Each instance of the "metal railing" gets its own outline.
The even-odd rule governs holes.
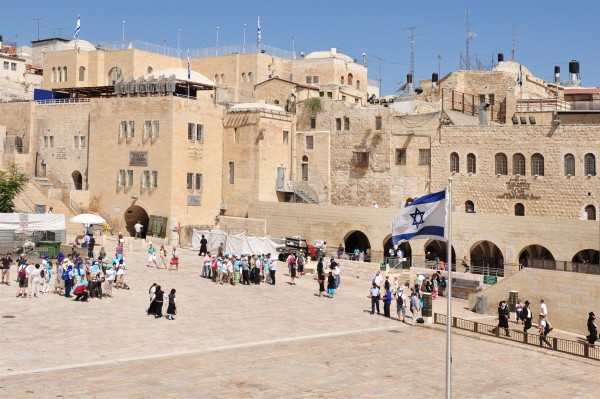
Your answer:
[[[600,274],[600,265],[598,264],[583,263],[577,262],[561,261],[541,259],[527,259],[527,264],[525,267],[548,270],[552,270],[569,272],[589,274],[593,274],[597,275]]]
[[[571,103],[560,99],[524,99],[520,100],[517,100],[517,112],[540,112],[545,111],[566,110],[570,110],[572,107]]]
[[[189,49],[190,58],[250,53],[262,53],[277,57],[291,59],[295,58],[293,52],[266,45],[248,44],[244,45],[228,43],[217,47],[205,47],[198,49]],[[178,58],[183,58],[187,57],[187,49],[179,49],[167,46],[166,43],[162,44],[151,43],[138,40],[133,40],[129,41],[103,42],[97,44],[96,48],[100,50],[109,51],[132,49],[141,50]]]
[[[471,265],[466,267],[461,264],[458,268],[458,272],[477,274],[489,276],[503,277],[505,276],[505,272],[503,268],[498,268],[489,266],[484,263],[479,264],[475,262]],[[437,261],[423,260],[421,259],[417,260],[413,259],[412,266],[435,270],[444,270],[447,266],[442,267],[441,262]],[[452,271],[457,271],[457,265],[454,263],[452,266]]]
[[[539,335],[534,333],[526,333],[522,331],[500,328],[496,326],[476,321],[452,317],[452,327],[457,329],[494,337],[515,342],[536,346],[542,346],[542,342]],[[593,346],[586,343],[547,336],[546,339],[550,342],[550,346],[544,344],[543,347],[556,351],[583,357],[595,360],[600,360],[600,347]],[[447,325],[447,316],[443,314],[434,313],[434,324]]]
[[[87,98],[66,98],[64,99],[58,99],[40,100],[36,100],[35,103],[39,105],[51,105],[72,104],[89,103],[91,99]]]
[[[396,269],[401,270],[406,269],[410,269],[411,265],[411,258],[409,257],[401,257],[403,258],[395,257],[384,257],[384,262],[392,269]]]
[[[78,215],[84,213],[83,211],[77,204],[73,199],[70,199],[70,204],[69,202],[70,208],[71,210]]]

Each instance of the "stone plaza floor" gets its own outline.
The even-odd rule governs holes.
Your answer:
[[[318,285],[312,276],[304,276],[294,287],[288,284],[287,268],[279,262],[277,285],[237,286],[218,285],[200,277],[200,258],[191,252],[183,250],[179,272],[147,268],[143,252],[127,254],[126,280],[131,290],[113,290],[113,298],[80,303],[52,294],[42,295],[38,298],[16,298],[16,283],[0,286],[0,398],[394,398],[398,397],[441,398],[445,396],[445,332],[438,326],[413,326],[369,313],[369,281],[342,279],[339,294],[333,299],[316,297]],[[488,337],[482,338],[453,334],[453,398],[595,398],[600,363]],[[148,288],[154,282],[160,283],[166,292],[176,287],[178,312],[175,322],[147,316]],[[464,310],[464,301],[455,301],[456,316],[478,316]],[[434,311],[445,312],[445,299],[434,301]],[[12,280],[17,276],[13,267]]]

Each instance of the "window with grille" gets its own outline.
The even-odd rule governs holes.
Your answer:
[[[307,84],[311,84],[312,82],[312,76],[306,76],[306,82]]]
[[[477,169],[476,164],[476,157],[473,153],[469,153],[467,156],[467,172],[475,174]]]
[[[157,139],[159,136],[160,125],[158,120],[154,120],[156,121],[153,121],[153,125],[152,138]]]
[[[460,173],[459,172],[459,158],[458,154],[454,152],[450,156],[450,172]]]
[[[564,157],[564,175],[566,176],[570,175],[571,176],[575,176],[575,158],[573,154],[566,154]]]
[[[406,149],[396,149],[396,165],[406,165]]]
[[[194,178],[194,174],[192,173],[187,173],[187,190],[193,190]]]
[[[369,153],[366,151],[354,151],[353,154],[353,165],[359,167],[368,167],[369,163]]]
[[[532,154],[531,163],[531,173],[532,175],[543,176],[544,174],[544,158],[541,154],[537,153],[533,155]]]
[[[193,141],[195,140],[196,129],[196,125],[193,123],[188,123],[188,140]]]
[[[310,129],[316,129],[316,118],[310,118]]]
[[[508,175],[508,167],[507,156],[503,153],[499,153],[495,155],[495,173],[501,175]]]
[[[349,130],[350,126],[350,121],[348,117],[344,117],[344,130]]]
[[[589,205],[585,207],[585,211],[587,219],[588,220],[596,220],[596,210],[594,206],[593,205]]]
[[[132,187],[133,186],[134,178],[134,174],[133,170],[127,170],[127,185],[128,187]]]
[[[340,131],[342,128],[342,122],[341,118],[336,118],[336,130]]]
[[[86,149],[86,140],[85,136],[74,136],[74,149]]]
[[[590,175],[591,176],[595,176],[596,174],[596,162],[594,154],[589,153],[584,156],[584,175],[586,176]]]
[[[204,139],[204,125],[202,124],[197,124],[196,127],[196,139],[198,142],[199,143],[203,143]]]
[[[429,165],[430,163],[430,150],[428,149],[419,149],[419,165]]]
[[[229,162],[229,180],[228,178],[229,184],[234,184],[235,178],[235,167],[234,162]]]
[[[121,140],[126,138],[127,134],[127,121],[120,121],[119,130],[119,139]]]
[[[203,175],[200,173],[196,173],[195,178],[195,190],[198,191],[202,191],[203,187]]]
[[[127,125],[127,138],[130,139],[134,137],[135,129],[135,122],[133,121],[129,121]]]
[[[151,171],[150,176],[150,188],[155,189],[153,188],[157,188],[158,172],[159,171]]]
[[[150,138],[152,133],[152,121],[147,120],[145,121],[144,122],[144,128],[143,137],[146,138]]]
[[[149,188],[150,184],[150,171],[146,170],[145,170],[142,172],[141,181],[142,188]]]
[[[289,131],[283,131],[283,144],[286,145],[288,144],[289,138]]]
[[[526,162],[525,157],[522,153],[517,153],[513,155],[513,175],[519,175],[524,176],[526,173]]]
[[[314,138],[311,134],[311,136],[306,136],[306,149],[308,150],[312,150],[314,147]]]
[[[234,142],[239,142],[240,140],[240,135],[238,129],[239,128],[234,128],[233,134]]]
[[[317,84],[319,83],[319,76],[313,76],[312,79],[312,83]]]
[[[120,187],[124,187],[126,183],[126,170],[122,169],[120,169],[117,176],[117,186]]]
[[[382,130],[382,117],[380,116],[376,116],[375,119],[375,130]]]

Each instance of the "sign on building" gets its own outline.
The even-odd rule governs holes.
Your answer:
[[[140,166],[147,167],[148,165],[148,152],[146,151],[130,151],[129,156],[129,166]]]
[[[188,195],[187,198],[187,205],[190,206],[201,206],[201,196],[197,195]]]

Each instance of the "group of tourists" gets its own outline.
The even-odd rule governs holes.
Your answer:
[[[203,256],[201,276],[208,279],[212,279],[215,283],[237,285],[237,284],[248,285],[260,285],[261,282],[268,284],[275,285],[276,281],[277,261],[270,253],[262,255],[234,254],[227,254],[219,252],[216,256],[207,251]]]
[[[38,298],[38,294],[42,295],[52,293],[69,298],[75,297],[75,300],[85,302],[92,298],[112,297],[112,287],[129,289],[124,281],[125,267],[122,243],[118,243],[113,259],[108,258],[103,246],[100,251],[96,260],[90,257],[84,257],[74,249],[72,253],[65,256],[63,252],[59,252],[57,259],[53,262],[46,254],[39,263],[32,264],[22,253],[14,262],[10,252],[5,254],[2,259],[2,283],[10,286],[10,270],[13,264],[16,264],[17,274],[16,282],[18,283],[17,298]]]
[[[147,315],[153,315],[157,318],[162,318],[163,307],[165,303],[167,303],[166,318],[169,320],[175,320],[174,317],[177,313],[176,304],[176,288],[171,289],[170,294],[166,295],[162,290],[161,286],[156,283],[153,283],[149,290],[150,305],[147,311]]]
[[[161,245],[157,255],[157,251],[156,249],[150,241],[148,249],[148,260],[147,267],[154,267],[154,266],[158,269],[162,268],[167,269],[167,264],[166,260],[168,255],[167,251],[163,245]],[[168,268],[170,272],[172,270],[178,271],[180,253],[175,245],[170,253],[171,257]]]
[[[394,277],[393,281],[390,281],[389,276],[383,277],[378,270],[372,280],[372,285],[368,297],[371,301],[371,314],[380,314],[380,301],[383,301],[384,309],[384,317],[391,318],[391,306],[394,301],[396,304],[396,309],[397,319],[405,323],[406,319],[407,309],[411,312],[412,316],[411,323],[413,326],[417,322],[423,322],[420,314],[423,304],[423,299],[421,293],[421,289],[423,282],[417,279],[413,288],[410,288],[410,293],[408,293],[409,288],[408,285],[404,286],[399,284],[398,277]]]

